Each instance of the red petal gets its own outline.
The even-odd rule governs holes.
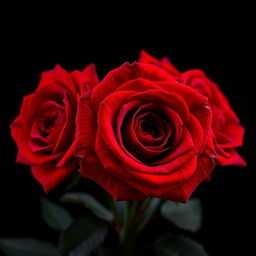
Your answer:
[[[63,156],[59,161],[56,166],[58,168],[63,167],[68,164],[69,161],[73,159],[71,158],[74,158],[74,143],[67,149],[66,150],[66,151]]]
[[[140,55],[138,61],[139,62],[147,64],[155,64],[161,61],[159,61],[159,60],[155,58],[147,52],[145,50],[141,50]]]
[[[161,165],[166,164],[175,160],[193,150],[194,146],[194,143],[192,137],[190,133],[187,129],[185,126],[183,129],[182,139],[181,137],[180,142],[175,149],[174,147],[169,155],[153,163],[155,165]]]
[[[135,156],[139,159],[144,162],[149,162],[149,163],[153,162],[156,157],[168,150],[168,148],[163,149],[161,148],[149,147],[142,144],[138,139],[134,130],[133,125],[133,119],[135,118],[131,118],[127,125],[124,126],[124,131],[123,131],[125,136],[122,138],[128,150],[131,154]]]
[[[146,195],[151,196],[160,197],[164,193],[166,193],[173,184],[179,183],[185,180],[193,174],[195,170],[196,166],[196,157],[193,157],[195,152],[190,152],[180,158],[173,161],[164,165],[153,166],[153,167],[135,162],[130,158],[119,160],[120,158],[116,157],[111,151],[107,145],[103,140],[102,136],[98,132],[96,139],[96,152],[105,169],[106,169],[114,176],[118,177],[132,186],[141,191]]]
[[[178,77],[180,76],[180,72],[171,62],[167,57],[165,57],[161,59],[161,65],[163,66],[160,66],[170,74],[175,76]]]
[[[204,106],[208,106],[208,99],[204,96],[200,94],[193,89],[183,84],[182,84],[175,82],[171,82],[161,81],[156,83],[165,90],[169,92],[174,93],[178,95],[185,101],[188,106],[190,112],[193,112],[203,107]]]
[[[76,133],[74,150],[76,156],[81,158],[84,157],[87,151],[94,151],[95,147],[95,142],[97,127],[97,122],[93,112],[90,107],[89,103],[89,98],[85,96],[82,96],[78,104],[78,108],[76,120]]]
[[[91,179],[95,181],[112,195],[115,199],[116,200],[133,200],[131,201],[145,199],[147,196],[132,187],[114,175],[112,175],[105,169],[104,168],[97,157],[95,153],[90,153],[86,155],[86,157],[82,159],[80,172],[83,177]]]
[[[164,104],[171,107],[177,108],[181,117],[186,120],[188,120],[189,115],[187,111],[185,103],[178,96],[166,93],[162,90],[150,90],[145,93],[139,93],[135,94],[131,91],[122,91],[113,93],[106,98],[100,108],[98,116],[98,124],[100,132],[104,137],[105,142],[111,149],[117,158],[121,158],[121,159],[134,167],[133,165],[139,165],[135,167],[135,169],[139,168],[144,172],[156,172],[157,167],[148,167],[148,169],[144,166],[131,160],[127,155],[121,148],[117,141],[113,128],[116,124],[115,113],[118,113],[120,108],[125,102],[130,101],[142,100]],[[177,160],[167,164],[171,166],[168,167],[167,173],[170,168],[179,168],[181,160],[175,159]],[[188,155],[180,157],[186,159]],[[130,94],[131,96],[127,98]]]
[[[238,123],[235,123],[235,124],[228,120],[227,119],[227,124],[225,128],[220,131],[219,131],[222,135],[227,137],[228,138],[228,142],[226,143],[220,143],[222,148],[225,148],[238,147],[243,145],[243,140],[245,132],[245,128]],[[219,144],[219,138],[216,134],[216,138]]]
[[[29,138],[27,134],[24,130],[20,117],[17,117],[11,125],[11,134],[15,141],[19,149],[19,154],[23,156],[21,157],[24,158],[31,164],[39,165],[51,162],[59,158],[63,153],[60,153],[52,155],[47,155],[41,152],[32,152],[32,151],[29,145]],[[20,157],[16,159],[20,159]]]
[[[128,90],[137,91],[145,91],[151,89],[161,89],[161,87],[156,84],[156,83],[146,79],[138,78],[136,79],[130,80],[124,83],[115,90],[116,91]]]
[[[90,87],[89,84],[89,77],[85,74],[84,73],[77,70],[76,70],[71,73],[72,80],[73,78],[74,83],[77,87],[77,92],[81,95],[88,92]]]
[[[140,78],[147,79],[151,81],[175,81],[175,79],[169,75],[164,71],[152,65],[144,64],[136,62],[132,64],[126,63],[110,72],[107,75],[97,87],[95,87],[92,93],[92,99],[91,97],[92,106],[95,112],[97,112],[100,104],[104,99],[107,96],[116,90],[120,86],[126,82]]]
[[[197,168],[192,176],[191,176],[185,181],[179,184],[175,187],[174,187],[168,192],[161,197],[164,199],[169,200],[177,202],[183,202],[183,203],[187,202],[190,197],[192,193],[201,182],[203,181],[209,176],[215,165],[212,158],[207,154],[202,154],[198,159]]]
[[[225,157],[221,155],[218,155],[217,159],[218,161],[218,165],[225,166],[233,165],[235,166],[246,167],[247,165],[247,164],[243,158],[239,155],[235,149],[231,148],[232,149],[226,149],[226,153],[228,154],[228,157]]]
[[[56,168],[55,164],[53,162],[45,165],[33,166],[31,166],[31,170],[34,177],[43,187],[43,188],[46,193],[58,186],[61,183],[78,167],[78,160],[74,160],[69,163],[69,164],[65,166],[60,168]]]
[[[167,57],[165,57],[160,60],[159,60],[148,53],[144,50],[141,50],[139,58],[139,62],[147,64],[152,64],[157,66],[163,69],[170,74],[175,76],[179,76],[180,74],[179,70],[171,63]]]
[[[44,71],[41,76],[41,78],[38,86],[38,90],[40,90],[42,87],[51,85],[52,84],[58,84],[62,87],[69,90],[74,95],[77,93],[76,86],[75,86],[71,77],[69,73],[59,65],[56,65],[54,69],[48,71]]]
[[[88,76],[90,82],[89,83],[91,89],[93,89],[99,82],[98,76],[96,71],[96,67],[95,64],[91,64],[87,66],[82,72]]]
[[[53,153],[56,153],[62,151],[66,149],[71,145],[74,140],[75,136],[75,119],[76,113],[73,108],[72,104],[69,98],[66,94],[65,97],[63,100],[65,104],[65,122],[62,128],[57,141],[56,142],[55,147]]]

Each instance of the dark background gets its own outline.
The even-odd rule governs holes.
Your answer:
[[[253,103],[255,82],[255,43],[252,36],[255,31],[249,7],[245,9],[240,6],[223,9],[223,5],[213,10],[211,5],[203,10],[177,9],[164,6],[152,13],[147,13],[146,9],[135,11],[127,16],[119,12],[116,18],[106,11],[104,17],[101,12],[94,11],[92,17],[88,19],[88,13],[92,14],[90,7],[78,13],[72,11],[63,13],[59,10],[41,14],[37,13],[27,19],[24,13],[17,18],[16,13],[10,13],[9,20],[15,18],[14,25],[3,26],[2,33],[1,63],[0,138],[0,167],[1,171],[0,186],[0,236],[8,237],[31,236],[47,240],[57,237],[44,224],[40,217],[39,200],[43,192],[40,185],[31,177],[28,166],[15,164],[16,147],[9,134],[9,125],[18,113],[22,97],[35,89],[41,72],[53,68],[57,63],[69,71],[80,69],[93,62],[97,64],[98,73],[101,78],[110,70],[127,61],[133,62],[138,58],[140,49],[144,49],[157,57],[168,56],[175,65],[182,71],[193,68],[203,69],[213,80],[217,81],[231,102],[233,108],[240,118],[247,130],[244,145],[239,151],[248,163],[248,168],[228,167],[216,168],[210,183],[200,185],[196,193],[203,201],[204,220],[202,229],[196,234],[185,233],[202,243],[210,255],[250,255],[254,250],[256,221],[255,198],[255,174],[256,135],[255,108]],[[151,228],[164,229],[166,224],[161,222]],[[49,197],[55,197],[53,192]]]

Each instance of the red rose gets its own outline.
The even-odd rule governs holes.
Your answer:
[[[215,150],[211,146],[212,137],[210,131],[212,115],[207,98],[187,86],[179,83],[165,71],[153,65],[137,63],[132,64],[126,63],[120,67],[110,72],[93,90],[91,96],[87,95],[82,96],[79,103],[77,118],[77,134],[75,146],[76,155],[81,158],[80,172],[82,176],[94,180],[108,191],[116,200],[138,200],[150,197],[157,197],[176,201],[185,202],[199,183],[208,176],[214,165]]]
[[[239,119],[232,109],[228,100],[219,88],[217,84],[212,81],[200,70],[190,70],[181,74],[175,73],[177,80],[191,87],[208,98],[213,115],[212,130],[214,134],[216,151],[217,153],[217,164],[222,165],[229,165],[246,166],[246,162],[242,158],[237,152],[235,148],[243,145],[244,129],[241,125]],[[158,60],[150,55],[146,52],[142,50],[139,61],[143,63],[151,63],[160,67],[169,73],[173,75],[173,71],[175,68],[172,64],[168,64],[168,60],[166,57],[164,64],[162,60]]]
[[[75,134],[75,121],[77,109],[77,102],[81,94],[84,93],[97,84],[97,77],[94,65],[89,65],[83,72],[75,71],[70,74],[59,66],[50,71],[43,72],[38,87],[35,92],[24,97],[19,116],[13,122],[11,126],[11,133],[18,147],[17,162],[31,165],[32,174],[41,184],[46,192],[54,188],[70,175],[74,169],[78,168],[78,161],[74,157],[73,149]]]
[[[180,72],[170,61],[167,57],[163,57],[163,58],[159,60],[155,58],[151,55],[146,52],[147,51],[142,50],[140,54],[139,61],[139,62],[147,64],[152,64],[157,66],[163,69],[173,76],[178,77],[180,76]]]

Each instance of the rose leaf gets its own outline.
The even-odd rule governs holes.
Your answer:
[[[161,208],[161,212],[163,216],[178,227],[189,231],[195,232],[199,230],[201,226],[202,220],[202,207],[199,199],[190,199],[187,203],[183,204],[184,203],[177,203],[169,201],[165,201],[162,205]]]
[[[155,244],[155,248],[157,255],[158,256],[208,256],[208,255],[202,245],[201,245],[197,242],[192,240],[189,238],[179,235],[166,234],[157,240]]]
[[[45,222],[52,228],[56,230],[61,231],[65,230],[68,226],[70,226],[73,221],[73,219],[66,209],[48,200],[43,198],[41,201],[41,210],[42,216]]]
[[[0,239],[0,249],[4,252],[6,256],[57,256],[59,255],[56,247],[55,247],[51,244],[47,242],[40,241],[36,239],[30,238],[4,238]]]
[[[112,222],[114,218],[112,212],[105,207],[93,197],[89,194],[88,193],[76,192],[71,192],[65,194],[60,198],[61,202],[72,203],[80,204],[89,209],[98,217],[106,221],[111,222]]]
[[[89,254],[99,247],[103,242],[107,233],[107,225],[103,222],[98,219],[85,217],[87,218],[82,218],[74,221],[72,225],[62,232],[60,239],[59,246],[59,251],[61,256],[76,256],[81,255],[85,256]]]

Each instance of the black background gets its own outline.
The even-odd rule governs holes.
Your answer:
[[[256,135],[255,108],[253,103],[255,82],[254,72],[255,64],[255,43],[253,39],[254,28],[250,8],[229,7],[224,10],[222,6],[213,10],[211,5],[203,10],[177,9],[163,6],[150,14],[144,9],[132,12],[128,15],[118,12],[115,17],[107,12],[102,13],[86,8],[79,11],[61,13],[60,9],[52,10],[50,16],[46,12],[40,15],[37,13],[28,18],[23,12],[20,16],[10,13],[9,19],[15,18],[13,25],[3,26],[2,35],[1,81],[0,120],[0,199],[1,203],[0,236],[4,237],[31,236],[47,240],[57,237],[47,229],[40,217],[39,200],[43,192],[39,184],[30,176],[29,167],[15,164],[16,147],[9,134],[9,125],[18,113],[22,97],[35,89],[41,72],[53,68],[57,63],[69,71],[80,69],[93,62],[97,64],[97,70],[101,78],[110,70],[127,61],[133,62],[138,58],[140,49],[144,49],[157,57],[168,56],[175,65],[182,71],[193,68],[203,69],[213,80],[217,81],[230,100],[233,107],[247,130],[244,146],[239,151],[248,163],[248,168],[228,167],[216,168],[213,174],[212,182],[200,185],[196,193],[203,201],[204,220],[202,229],[196,234],[185,233],[202,243],[210,255],[253,255],[255,225],[255,173]],[[165,223],[161,222],[151,228],[164,229]]]

